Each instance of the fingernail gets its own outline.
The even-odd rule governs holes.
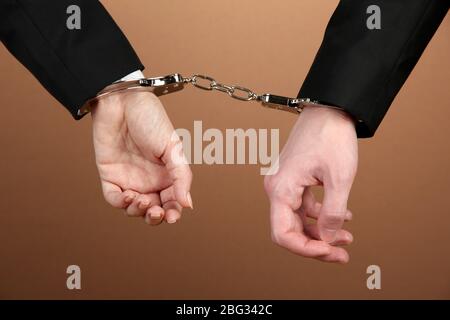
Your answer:
[[[171,219],[169,219],[166,221],[170,224],[172,224],[176,222],[178,220],[174,218]]]
[[[150,218],[153,219],[157,220],[161,218],[162,216],[162,209],[153,207],[147,212],[150,214]]]
[[[190,192],[187,192],[187,193],[186,197],[189,204],[189,206],[192,210],[193,208],[193,203],[192,198]]]
[[[329,229],[322,229],[320,233],[321,239],[326,242],[330,243],[336,240],[337,230]]]
[[[150,219],[159,220],[161,217],[161,213],[159,212],[155,213],[151,213],[150,217],[152,218]]]

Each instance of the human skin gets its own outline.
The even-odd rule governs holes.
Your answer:
[[[350,220],[352,216],[351,212],[346,208],[351,187],[357,170],[358,156],[357,138],[353,120],[344,112],[338,109],[315,105],[310,105],[305,107],[293,128],[279,158],[279,167],[276,174],[266,176],[264,181],[265,189],[270,201],[270,215],[272,240],[277,244],[296,254],[328,262],[345,263],[349,261],[349,255],[342,245],[346,245],[354,241],[351,233],[341,228],[345,220]],[[317,202],[311,190],[311,186],[323,186],[324,192],[323,203]],[[307,217],[315,219],[316,223],[307,223]]]
[[[131,217],[143,217],[149,225],[158,225],[163,221],[173,223],[180,219],[182,208],[192,207],[192,199],[190,193],[192,178],[192,173],[186,161],[179,161],[184,157],[179,140],[160,100],[152,92],[128,91],[108,95],[100,98],[92,108],[93,130],[93,138],[96,162],[105,200],[114,207],[124,209],[127,215]],[[173,157],[176,152],[179,157]]]
[[[351,212],[347,210],[347,200],[357,168],[357,139],[353,122],[344,112],[327,107],[307,106],[299,117],[279,158],[279,169],[275,175],[265,176],[265,186],[271,205],[270,214],[272,239],[279,245],[301,256],[315,258],[323,261],[344,263],[349,260],[348,252],[340,246],[352,243],[353,237],[349,232],[340,228],[345,220],[351,219]],[[101,97],[92,110],[94,145],[97,165],[105,198],[113,207],[125,209],[126,214],[133,217],[144,217],[147,224],[156,225],[164,221],[172,223],[180,219],[183,207],[193,207],[189,191],[192,179],[192,173],[184,157],[181,144],[165,111],[159,99],[150,92],[129,91]],[[325,192],[323,203],[316,202],[310,187],[322,184]],[[317,219],[317,224],[307,224],[307,217]]]

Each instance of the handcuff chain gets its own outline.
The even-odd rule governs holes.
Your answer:
[[[230,97],[242,101],[246,101],[259,100],[260,96],[252,91],[252,90],[245,87],[240,86],[236,85],[228,85],[221,83],[217,81],[213,78],[206,75],[196,74],[188,78],[184,78],[184,83],[190,83],[197,88],[204,90],[210,91],[215,90],[219,92],[227,93]]]
[[[209,76],[200,74],[195,74],[190,77],[184,77],[177,73],[161,77],[147,78],[136,80],[116,82],[99,92],[96,97],[90,100],[78,110],[78,116],[90,111],[91,102],[98,98],[115,92],[142,87],[152,87],[153,91],[157,96],[162,95],[183,89],[184,85],[190,83],[197,88],[209,91],[216,91],[228,94],[231,98],[242,101],[257,101],[266,107],[292,112],[297,114],[301,112],[306,104],[317,104],[320,102],[306,98],[292,98],[265,93],[263,94],[257,94],[250,89],[242,86],[234,85],[229,85],[221,83]]]

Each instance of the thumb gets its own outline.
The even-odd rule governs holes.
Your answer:
[[[337,232],[341,229],[344,222],[347,210],[347,202],[351,186],[343,186],[338,188],[333,186],[329,186],[324,183],[324,197],[322,207],[321,205],[318,221],[319,234],[322,240],[331,243],[336,239]]]
[[[190,191],[192,180],[192,173],[187,160],[184,154],[181,141],[178,139],[170,144],[163,155],[162,160],[166,166],[170,177],[172,179],[173,183],[174,192],[176,200],[180,205],[187,208],[188,207],[193,208],[192,197],[191,199]]]

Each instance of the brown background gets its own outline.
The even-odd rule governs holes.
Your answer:
[[[355,218],[349,227],[354,232],[355,242],[350,248],[351,262],[345,266],[326,264],[297,257],[273,245],[269,236],[268,202],[264,194],[258,166],[193,166],[194,178],[193,192],[195,213],[186,213],[179,224],[152,228],[139,221],[124,217],[119,210],[112,209],[103,200],[93,157],[90,117],[77,123],[4,48],[0,50],[1,159],[0,165],[0,298],[60,298],[64,299],[117,298],[295,298],[450,298],[450,100],[449,81],[450,22],[447,16],[406,84],[396,99],[388,115],[374,139],[360,141],[360,167],[349,202]],[[295,96],[322,39],[323,30],[338,1],[239,1],[135,1],[103,1],[129,38],[146,66],[146,75],[208,73],[226,82],[237,82],[257,90]],[[203,120],[204,128],[279,128],[283,145],[296,116],[228,99],[224,95],[200,92],[188,87],[184,92],[164,97],[163,101],[175,126],[192,129],[193,120]],[[366,269],[371,263],[382,267],[382,290],[370,292],[366,287]],[[76,264],[82,268],[82,291],[66,290],[66,266]]]

